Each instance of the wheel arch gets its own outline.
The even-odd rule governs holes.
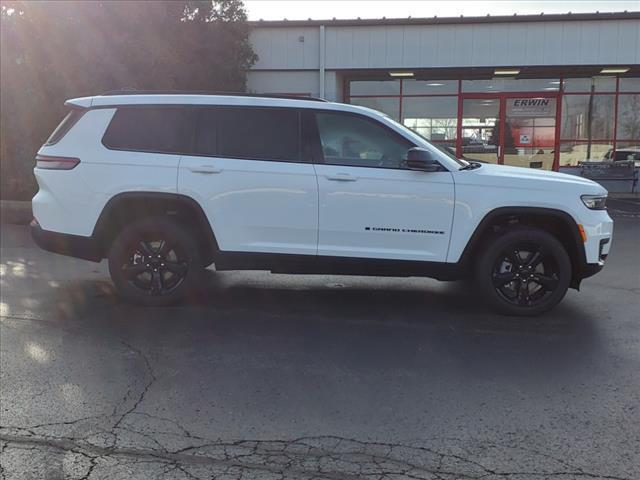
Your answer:
[[[541,228],[557,237],[565,248],[570,257],[572,269],[572,276],[571,287],[578,288],[586,265],[586,256],[584,246],[578,225],[573,217],[565,211],[550,208],[538,207],[499,207],[487,213],[479,223],[470,238],[461,255],[459,262],[467,268],[471,264],[475,255],[489,236],[497,234],[512,225],[524,225]]]
[[[213,261],[219,249],[215,235],[208,219],[202,208],[197,201],[190,197],[182,194],[155,192],[124,192],[114,196],[106,203],[96,223],[92,235],[95,240],[103,257],[107,255],[112,242],[121,230],[133,221],[147,217],[160,215],[169,217],[193,231],[196,235],[208,266]]]

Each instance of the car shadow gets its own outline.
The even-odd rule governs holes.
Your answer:
[[[264,272],[214,272],[209,270],[200,289],[178,305],[166,307],[143,307],[126,303],[117,296],[112,286],[106,282],[96,286],[102,301],[114,308],[135,311],[135,322],[150,316],[155,319],[180,317],[182,321],[213,318],[215,312],[245,318],[268,318],[275,322],[356,322],[363,324],[454,330],[461,332],[485,332],[549,335],[576,335],[584,337],[592,330],[594,321],[577,303],[564,301],[551,311],[537,317],[519,317],[500,315],[489,308],[470,282],[442,282],[419,278],[394,278],[309,275],[283,275]]]

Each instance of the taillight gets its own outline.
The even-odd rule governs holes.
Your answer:
[[[42,169],[65,170],[70,170],[77,166],[80,162],[80,159],[72,157],[46,156],[42,155],[36,155],[36,167]]]

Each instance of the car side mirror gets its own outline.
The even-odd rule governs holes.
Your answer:
[[[407,155],[407,159],[405,163],[408,169],[429,172],[435,172],[440,170],[441,166],[434,158],[430,151],[419,147],[415,147],[408,150]]]

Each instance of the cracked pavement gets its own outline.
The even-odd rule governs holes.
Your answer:
[[[517,319],[496,316],[485,308],[467,285],[415,279],[272,275],[264,272],[211,272],[199,296],[183,306],[154,309],[123,304],[115,297],[104,266],[40,252],[33,245],[24,226],[2,225],[0,329],[0,479],[299,479],[303,480],[496,479],[640,479],[640,253],[640,219],[624,217],[617,220],[612,252],[604,272],[584,282],[581,292],[570,291],[564,302],[543,319]]]

